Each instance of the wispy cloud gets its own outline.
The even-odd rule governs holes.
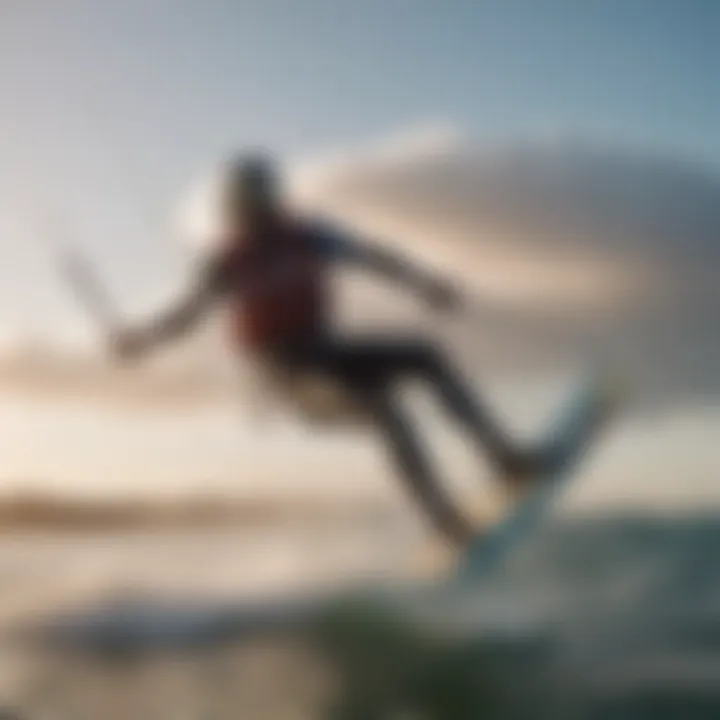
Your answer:
[[[720,392],[720,339],[715,318],[720,310],[720,179],[704,168],[680,160],[634,151],[558,141],[487,146],[449,130],[426,133],[350,153],[341,161],[299,176],[299,187],[327,211],[368,232],[399,238],[407,248],[447,264],[500,310],[477,343],[467,342],[489,363],[509,368],[520,357],[525,367],[549,351],[555,362],[563,355],[604,353],[642,374],[648,394],[660,399]],[[546,332],[547,343],[537,342]]]

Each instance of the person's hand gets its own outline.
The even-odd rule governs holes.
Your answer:
[[[457,288],[451,283],[443,281],[433,280],[428,282],[424,290],[424,296],[426,300],[433,309],[446,312],[456,310],[462,307],[463,303],[463,299],[461,294]]]
[[[132,329],[121,329],[113,333],[109,340],[109,349],[110,353],[115,359],[126,362],[135,360],[144,354],[147,346],[147,340],[144,334],[138,330]]]

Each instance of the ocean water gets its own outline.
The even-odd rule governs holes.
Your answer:
[[[190,532],[15,537],[0,548],[0,574],[4,627],[44,627],[47,620],[83,641],[100,640],[110,627],[138,641],[138,657],[150,658],[143,677],[148,682],[163,657],[149,631],[171,628],[185,662],[199,671],[231,652],[240,652],[248,622],[263,631],[257,612],[273,598],[287,602],[288,612],[305,593],[372,592],[373,602],[383,607],[379,632],[373,614],[356,616],[349,634],[336,624],[331,637],[334,657],[353,657],[353,677],[374,672],[388,653],[398,652],[394,626],[412,625],[413,662],[427,654],[430,668],[442,642],[465,658],[453,672],[458,677],[468,672],[470,685],[459,683],[453,693],[482,712],[488,676],[494,678],[493,701],[517,712],[519,699],[532,700],[533,712],[521,717],[714,717],[720,706],[720,515],[620,515],[550,522],[509,556],[493,575],[457,584],[438,574],[434,581],[412,579],[414,561],[428,549],[413,529],[378,520],[376,526],[301,528],[285,531],[209,530]],[[430,702],[414,680],[403,674],[407,656],[401,654],[383,680],[400,688],[408,704]],[[6,649],[3,659],[6,698],[13,699],[12,677],[16,656]],[[197,628],[222,619],[224,629],[208,648]],[[105,662],[91,654],[78,665],[77,677],[84,681]],[[216,679],[207,678],[197,694],[217,698]],[[366,637],[361,654],[355,657],[357,637]],[[423,682],[440,682],[442,667]],[[29,707],[34,696],[18,694]]]
[[[378,704],[400,693],[402,709],[423,707],[416,717],[661,718],[720,717],[720,579],[716,559],[720,550],[720,462],[715,448],[720,415],[715,407],[620,421],[560,502],[553,518],[490,577],[459,584],[442,580],[450,555],[430,536],[382,463],[352,439],[309,438],[292,430],[255,435],[227,410],[173,416],[122,411],[109,417],[80,403],[74,409],[10,404],[0,409],[6,492],[32,488],[42,494],[171,498],[190,489],[246,495],[274,493],[283,500],[319,490],[348,501],[367,496],[387,500],[388,512],[322,521],[249,527],[233,526],[91,532],[42,530],[5,532],[0,539],[0,633],[57,625],[73,631],[98,617],[122,633],[169,628],[188,640],[181,652],[182,677],[170,692],[159,678],[176,659],[150,647],[138,649],[139,680],[92,654],[71,660],[62,649],[59,667],[71,671],[76,694],[85,699],[95,670],[114,684],[113,696],[90,714],[58,709],[66,696],[38,690],[38,676],[47,679],[45,665],[33,653],[27,661],[15,641],[0,642],[0,705],[19,706],[26,717],[109,718],[151,716],[193,720],[213,716],[205,704],[224,698],[215,717],[234,717],[257,681],[240,679],[224,665],[226,654],[245,653],[232,622],[208,649],[196,645],[197,620],[236,619],[279,598],[293,608],[297,596],[380,591],[382,624],[364,615],[349,622],[354,632],[332,634],[332,670],[351,678],[348,704],[359,702],[352,683],[383,687]],[[441,427],[433,436],[451,469],[469,475],[460,485],[473,496],[488,480],[472,476]],[[553,410],[553,399],[545,398],[519,427],[531,434]],[[451,698],[461,699],[464,715],[443,695],[447,661],[453,665]],[[151,711],[144,705],[148,683],[164,709]],[[405,617],[412,619],[412,638],[395,636]],[[288,714],[248,711],[243,716],[276,720]],[[270,699],[278,696],[276,670],[268,670]],[[122,712],[119,698],[133,697],[140,707]],[[206,668],[224,666],[225,686]],[[370,646],[357,654],[357,637],[372,638]],[[514,409],[526,407],[520,396]]]

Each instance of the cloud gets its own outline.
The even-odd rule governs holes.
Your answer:
[[[297,185],[307,201],[365,232],[397,239],[404,247],[445,266],[464,278],[497,311],[478,324],[477,341],[468,340],[469,327],[458,329],[459,344],[484,366],[530,370],[534,363],[559,363],[602,353],[636,372],[648,395],[659,401],[720,393],[720,335],[717,322],[720,306],[720,178],[707,169],[679,159],[644,152],[567,142],[520,143],[487,146],[446,128],[360,149],[324,166],[298,170]]]

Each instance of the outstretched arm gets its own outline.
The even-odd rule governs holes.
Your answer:
[[[431,304],[442,307],[454,307],[459,301],[458,294],[451,283],[398,253],[393,252],[375,243],[357,239],[326,231],[322,236],[321,241],[324,245],[325,251],[338,260],[362,267],[373,272],[384,276],[418,293]]]
[[[162,345],[180,338],[191,332],[207,314],[222,291],[222,285],[217,268],[213,263],[199,272],[191,285],[173,305],[153,318],[145,324],[122,330],[115,335],[112,342],[112,348],[117,356],[128,359],[142,355]]]

